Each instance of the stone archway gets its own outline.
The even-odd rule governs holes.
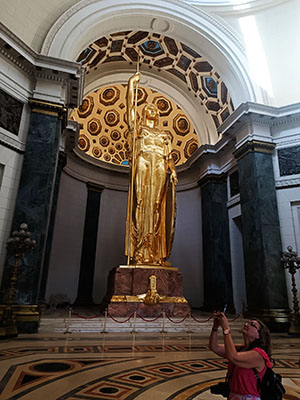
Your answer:
[[[184,42],[193,49],[206,57],[211,64],[217,69],[224,80],[231,94],[235,108],[241,103],[247,101],[261,102],[262,96],[259,88],[254,87],[247,71],[248,67],[246,53],[244,47],[231,30],[211,15],[185,4],[168,0],[153,0],[150,5],[148,0],[123,2],[122,0],[83,0],[66,11],[58,20],[49,31],[42,48],[42,53],[52,56],[71,60],[75,60],[81,52],[92,42],[102,36],[113,32],[142,29],[163,34]]]

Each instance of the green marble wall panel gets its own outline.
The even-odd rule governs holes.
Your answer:
[[[230,255],[229,229],[228,214],[226,205],[227,199],[227,188],[226,181],[220,183],[210,182],[201,187],[202,213],[203,252],[204,270],[204,309],[211,310],[222,307],[226,304],[233,309],[232,279]]]
[[[58,148],[58,140],[61,129],[61,121],[58,117],[36,112],[32,112],[30,122],[22,170],[13,221],[12,231],[19,229],[20,223],[27,222],[32,238],[36,240],[37,244],[36,248],[31,252],[27,254],[25,253],[19,268],[15,299],[15,304],[35,304],[37,300],[46,239],[53,187],[56,169]],[[11,267],[14,263],[14,257],[9,256],[6,261],[2,282],[2,289],[3,301],[7,300],[7,292],[9,285],[11,273]]]
[[[246,284],[248,305],[248,309],[269,309],[288,308],[287,303],[287,294],[285,276],[284,272],[280,265],[281,240],[276,197],[275,185],[272,159],[272,155],[267,153],[253,152],[249,152],[238,161],[240,194],[242,219],[242,226]]]
[[[300,173],[300,146],[292,146],[287,148],[279,149],[278,152],[278,159],[280,174],[280,176],[286,176]]]

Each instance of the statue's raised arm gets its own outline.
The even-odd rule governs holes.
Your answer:
[[[135,126],[135,122],[136,114],[135,116],[136,111],[135,106],[135,89],[137,84],[140,80],[141,76],[139,72],[136,72],[129,80],[128,82],[126,100],[127,98],[127,118],[129,131],[133,130]]]

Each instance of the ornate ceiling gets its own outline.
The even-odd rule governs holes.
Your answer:
[[[115,85],[102,88],[92,93],[85,97],[80,108],[75,110],[70,117],[80,123],[80,134],[78,143],[78,147],[88,155],[105,162],[121,165],[128,165],[127,158],[127,136],[128,134],[126,110],[126,85]],[[146,102],[156,104],[160,111],[159,129],[167,131],[171,139],[173,149],[172,154],[176,165],[183,164],[193,153],[199,146],[197,135],[192,124],[181,108],[164,95],[145,87],[139,87],[138,94],[138,105],[137,110],[139,117]]]
[[[92,74],[101,69],[101,65],[110,63],[112,71],[115,64],[133,65],[133,72],[138,59],[144,70],[148,68],[159,74],[163,71],[169,74],[171,80],[183,84],[194,96],[195,100],[204,111],[205,118],[211,118],[215,138],[217,129],[222,123],[233,111],[233,105],[227,88],[221,77],[212,65],[198,53],[186,45],[169,37],[143,31],[119,32],[104,36],[92,43],[82,51],[77,60],[85,66],[87,75]],[[126,140],[125,102],[124,85],[115,85],[110,87],[102,88],[98,92],[89,94],[85,99],[81,108],[73,114],[73,118],[80,121],[81,127],[79,148],[88,154],[103,161],[121,164],[127,159],[122,140]],[[186,114],[164,94],[156,93],[149,88],[144,87],[140,92],[140,104],[154,100],[158,105],[168,104],[173,110],[166,116],[161,109],[162,128],[167,129],[173,138],[173,155],[177,165],[184,163],[196,149],[195,144],[199,145],[194,128]],[[176,130],[180,124],[188,126],[186,134]],[[112,96],[112,100],[118,98],[113,104],[106,96]],[[119,131],[120,139],[113,139],[113,135],[119,138],[115,131]],[[114,122],[108,123],[108,115]],[[105,136],[109,142],[105,140],[99,140]],[[96,139],[96,135],[101,135]]]

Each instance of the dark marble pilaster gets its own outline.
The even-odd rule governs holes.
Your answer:
[[[249,316],[263,319],[270,327],[274,331],[286,330],[288,323],[288,303],[285,274],[280,264],[281,239],[278,214],[272,158],[273,145],[248,142],[235,153],[238,160],[240,195],[242,219],[242,227],[244,256],[248,311]]]
[[[228,214],[226,203],[227,203],[227,189],[226,178],[215,177],[209,176],[205,181],[199,182],[201,189],[202,213],[203,258],[204,266],[204,304],[203,309],[211,311],[215,309],[219,309],[226,304],[233,311],[232,277],[230,255],[229,229]]]
[[[103,188],[92,184],[87,184],[88,191],[83,238],[82,247],[80,270],[77,298],[74,304],[76,306],[88,306],[94,304],[92,295],[93,289],[95,262],[97,243],[97,238],[99,215],[101,195]]]
[[[59,189],[61,174],[66,164],[66,154],[60,151],[58,158],[56,174],[53,191],[51,210],[46,244],[44,260],[41,279],[39,294],[39,305],[45,304],[45,296],[49,267],[51,250],[52,246],[55,219]]]
[[[37,244],[36,248],[29,253],[24,255],[20,265],[18,273],[14,303],[22,305],[29,304],[33,304],[37,302],[38,292],[47,234],[52,197],[53,185],[56,169],[59,138],[61,130],[61,116],[64,111],[61,105],[50,104],[40,101],[31,101],[32,110],[22,170],[13,221],[12,230],[19,229],[20,224],[24,222],[28,224],[32,239],[36,240]],[[11,274],[11,266],[14,265],[14,258],[10,256],[6,260],[2,283],[3,302],[6,302]]]

